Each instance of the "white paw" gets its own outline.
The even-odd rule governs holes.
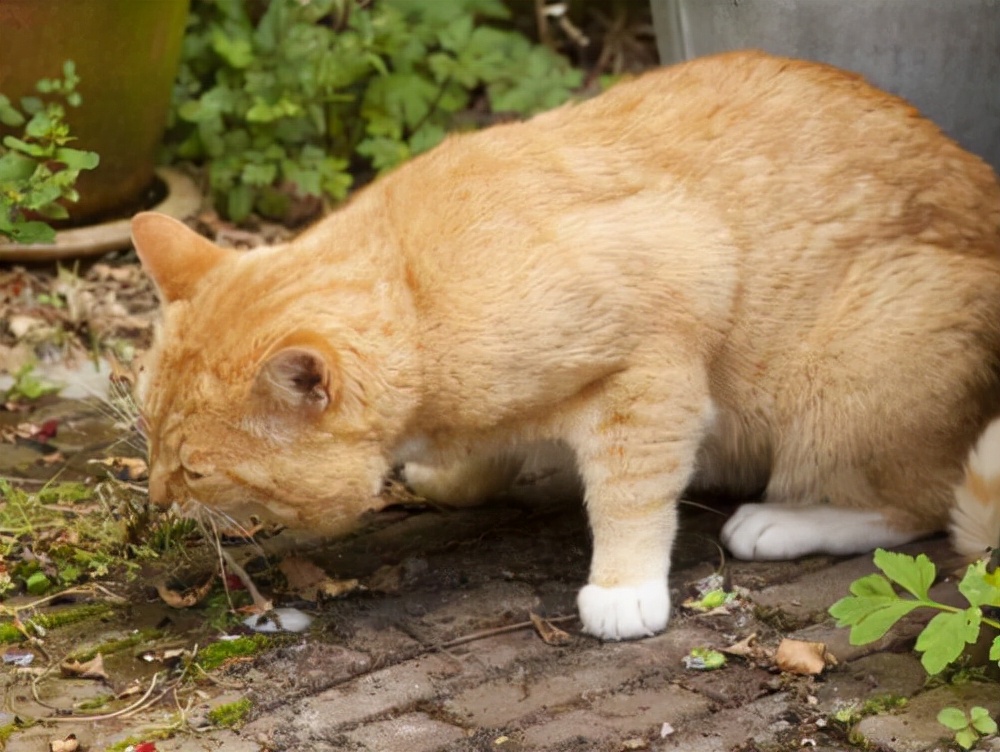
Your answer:
[[[648,581],[636,587],[620,587],[608,588],[590,584],[581,589],[577,600],[578,610],[585,632],[605,640],[633,639],[652,635],[666,628],[670,610],[670,597],[666,579]]]
[[[451,490],[447,485],[449,479],[446,474],[441,468],[412,462],[404,464],[402,472],[402,477],[407,486],[418,495],[428,499],[440,501],[445,492]]]
[[[721,532],[722,541],[735,557],[747,560],[774,560],[791,559],[814,553],[825,553],[844,555],[866,552],[878,547],[890,547],[904,543],[919,537],[920,533],[900,530],[890,527],[881,513],[877,511],[838,508],[827,505],[789,505],[767,503],[742,505],[727,522]]]

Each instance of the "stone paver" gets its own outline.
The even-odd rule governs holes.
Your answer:
[[[603,644],[580,633],[577,621],[559,622],[572,636],[565,646],[546,645],[530,627],[503,632],[505,626],[526,621],[529,611],[552,615],[573,614],[575,594],[587,571],[586,533],[577,507],[540,513],[510,507],[480,515],[477,511],[419,515],[321,550],[317,555],[329,572],[362,579],[382,567],[398,567],[398,590],[369,592],[328,603],[316,610],[317,628],[268,655],[233,665],[220,678],[239,687],[210,701],[217,703],[245,693],[255,702],[250,722],[241,729],[180,736],[157,743],[159,752],[572,752],[616,752],[636,748],[660,752],[841,751],[848,748],[848,731],[829,720],[837,710],[880,694],[913,698],[903,711],[863,719],[854,730],[882,752],[924,752],[943,747],[944,733],[933,719],[943,705],[973,700],[973,695],[950,698],[950,686],[926,692],[924,670],[911,650],[913,637],[932,614],[916,615],[873,646],[852,646],[825,611],[857,577],[874,571],[870,555],[841,559],[817,557],[795,562],[726,562],[731,581],[748,589],[751,603],[724,614],[698,615],[678,607],[666,633],[636,642]],[[780,675],[772,667],[734,658],[720,672],[704,673],[686,669],[683,660],[693,647],[723,648],[753,633],[764,646],[774,647],[783,635],[825,642],[841,662],[820,679]],[[671,585],[677,604],[691,595],[692,584],[719,567],[717,549],[695,540],[682,542],[684,565],[672,573]],[[169,722],[174,708],[160,705],[127,725],[85,725],[72,730],[95,752],[139,729]],[[37,726],[15,735],[6,748],[12,752],[43,750],[64,728]],[[975,685],[975,700],[1000,714],[1000,690],[989,685]],[[954,592],[954,582],[936,584],[934,593],[946,601]],[[8,682],[8,693],[25,701],[25,685]],[[937,559],[945,545],[939,540],[925,543]]]
[[[995,683],[967,683],[962,685],[943,686],[932,689],[911,699],[907,706],[896,713],[873,716],[860,721],[855,728],[856,733],[873,745],[879,745],[897,752],[930,752],[936,749],[947,749],[950,736],[947,731],[936,719],[939,711],[945,707],[957,707],[966,711],[976,705],[984,707],[996,718],[1000,717],[1000,690]]]
[[[451,742],[464,738],[466,735],[463,729],[450,724],[435,720],[423,713],[412,713],[363,725],[345,734],[346,738],[358,745],[359,752],[381,752],[392,749],[405,749],[414,752],[431,752]]]

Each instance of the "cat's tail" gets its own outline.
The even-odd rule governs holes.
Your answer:
[[[991,548],[1000,548],[1000,419],[996,419],[987,427],[970,453],[966,466],[964,482],[955,488],[955,504],[952,509],[949,527],[954,548],[961,554],[971,557],[978,557]]]

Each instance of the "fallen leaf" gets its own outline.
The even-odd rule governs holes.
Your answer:
[[[304,559],[295,556],[284,559],[279,565],[279,569],[285,577],[289,588],[292,592],[309,601],[315,601],[321,596],[332,598],[346,594],[358,588],[359,584],[357,579],[336,580],[329,577],[326,572],[316,565]]]
[[[135,680],[115,695],[115,699],[123,699],[141,694],[144,689],[144,685],[137,680]]]
[[[171,666],[178,664],[190,652],[183,648],[175,648],[171,649],[155,650],[145,652],[141,654],[141,658],[148,663],[156,662],[165,664]]]
[[[754,662],[771,665],[774,660],[774,650],[763,647],[757,643],[757,633],[752,634],[728,647],[720,648],[721,652],[746,659]]]
[[[225,586],[229,591],[245,590],[247,589],[245,584],[238,574],[226,571],[225,576]]]
[[[403,577],[403,568],[401,564],[394,565],[384,565],[375,571],[366,581],[366,587],[371,591],[389,594],[393,594],[399,592],[402,587]]]
[[[317,592],[328,598],[335,598],[349,593],[355,590],[359,587],[359,581],[355,579],[336,580],[328,578],[321,583],[317,588]]]
[[[58,419],[51,419],[42,423],[29,438],[44,444],[56,436],[58,431],[59,423]]]
[[[620,749],[624,751],[631,750],[639,750],[648,749],[649,745],[648,741],[638,737],[627,739],[621,743]]]
[[[529,617],[537,632],[541,638],[546,644],[554,646],[561,646],[570,642],[572,638],[568,633],[560,629],[547,620],[530,611]]]
[[[60,667],[63,673],[68,676],[76,676],[82,678],[87,678],[105,680],[109,679],[104,669],[103,662],[103,657],[99,652],[92,660],[82,663],[75,660],[64,661]]]
[[[49,746],[49,752],[76,752],[79,748],[79,743],[75,735],[76,734],[71,734],[63,739],[50,741]]]
[[[214,583],[214,574],[206,582],[197,587],[189,589],[182,593],[170,589],[161,581],[154,584],[159,595],[164,602],[171,607],[180,609],[193,607],[202,601],[209,593]]]
[[[131,747],[132,752],[157,752],[156,747],[154,742],[142,742]]]
[[[777,649],[775,656],[775,664],[781,671],[802,675],[819,675],[826,667],[837,665],[837,660],[828,650],[824,643],[794,640],[786,638],[782,640]]]
[[[27,333],[33,329],[42,327],[46,325],[45,321],[31,316],[15,314],[11,316],[7,322],[7,328],[12,335],[18,340],[24,337]]]
[[[743,657],[750,657],[755,651],[757,646],[755,644],[757,637],[756,632],[728,647],[722,648],[721,651],[732,655]]]
[[[104,465],[108,468],[116,479],[124,481],[140,481],[148,478],[148,466],[145,460],[140,458],[124,457],[110,457],[112,458],[90,460],[92,463]]]
[[[724,654],[718,651],[708,648],[693,648],[689,654],[682,659],[686,668],[691,670],[708,671],[719,669],[725,666],[727,660]]]
[[[709,590],[698,598],[691,598],[686,600],[681,604],[685,608],[703,613],[709,613],[726,612],[725,606],[737,597],[735,593],[725,591],[721,589]]]

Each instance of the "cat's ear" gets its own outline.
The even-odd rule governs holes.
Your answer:
[[[270,351],[258,369],[254,389],[256,395],[265,399],[268,404],[315,413],[323,412],[335,400],[337,383],[336,372],[336,357],[326,343],[316,336],[298,334],[287,338]]]
[[[236,255],[236,251],[221,248],[175,219],[155,212],[141,212],[134,217],[131,224],[133,242],[144,269],[157,286],[161,299],[166,303],[189,299],[195,288],[206,273],[226,259]]]

